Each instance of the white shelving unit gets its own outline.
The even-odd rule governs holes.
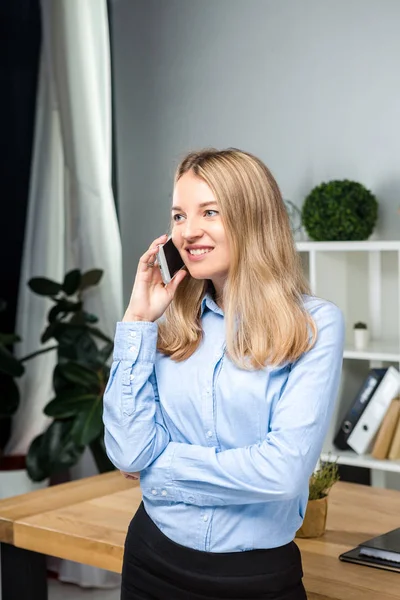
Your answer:
[[[393,365],[400,369],[400,241],[325,242],[296,242],[313,294],[331,300],[340,307],[344,314],[346,323],[346,340],[342,381],[339,396],[321,457],[324,460],[336,460],[341,464],[367,468],[371,469],[372,484],[381,487],[395,487],[400,489],[400,461],[377,460],[369,455],[358,455],[351,450],[343,451],[336,449],[332,443],[345,413],[352,402],[357,391],[370,368]],[[357,320],[368,323],[371,340],[367,348],[361,351],[355,349],[353,343],[353,325]],[[387,478],[390,473],[395,474],[392,478]]]

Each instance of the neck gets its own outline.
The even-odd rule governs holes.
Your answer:
[[[218,282],[218,283],[213,281],[212,283],[214,288],[213,293],[214,300],[218,306],[222,309],[223,309],[223,285]]]

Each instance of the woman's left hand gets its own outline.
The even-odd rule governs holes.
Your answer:
[[[120,471],[120,472],[125,478],[134,480],[138,480],[140,478],[140,474],[139,472],[127,473],[129,472]]]

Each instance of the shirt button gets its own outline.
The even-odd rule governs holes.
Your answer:
[[[192,496],[190,496],[189,495],[188,500],[190,503],[194,503],[195,502],[195,498]]]
[[[211,430],[210,430],[208,431],[207,432],[207,437],[210,438],[214,435],[213,434]]]
[[[167,495],[167,491],[166,490],[162,490],[161,494],[162,496],[166,496]]]
[[[206,515],[203,516],[203,521],[206,522],[208,521],[208,516]]]
[[[135,377],[134,375],[130,375],[130,381],[132,381],[136,378]]]
[[[132,352],[134,352],[136,349],[136,347],[134,346],[132,346],[128,349]]]
[[[137,334],[135,331],[131,331],[130,334],[131,337],[134,338],[138,335]]]
[[[152,489],[151,492],[153,495],[157,495],[157,490],[156,489]]]

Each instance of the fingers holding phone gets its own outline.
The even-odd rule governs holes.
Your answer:
[[[167,242],[167,235],[162,235],[154,241],[140,259],[129,304],[124,316],[123,321],[155,321],[162,316],[168,306],[171,302],[178,286],[186,275],[186,271],[182,270],[178,271],[168,282],[164,282],[157,260],[157,256],[161,247]]]
[[[151,281],[155,275],[157,280],[157,274],[158,274],[157,270],[152,270],[156,263],[158,253],[160,246],[165,243],[167,239],[167,235],[166,234],[154,240],[146,252],[140,257],[137,271],[136,278],[143,276],[146,278],[144,279]]]

